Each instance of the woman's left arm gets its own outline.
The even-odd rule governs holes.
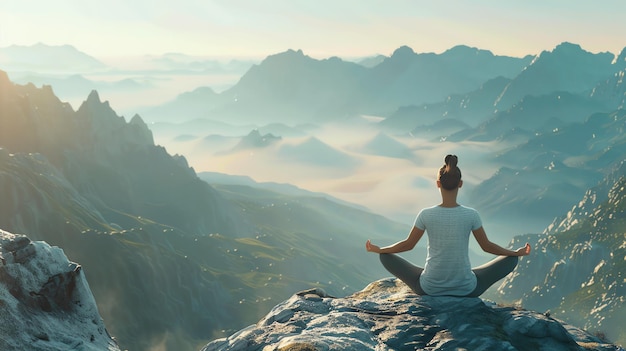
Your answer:
[[[380,253],[397,253],[401,252],[408,251],[414,248],[419,241],[423,235],[425,231],[414,226],[413,227],[407,238],[392,245],[381,248],[379,246],[372,244],[370,240],[367,240],[366,245],[366,251],[382,254]]]
[[[531,248],[530,244],[527,242],[525,246],[514,251],[506,249],[492,242],[488,239],[485,231],[483,227],[473,230],[473,233],[482,250],[489,253],[502,256],[525,256],[530,254]]]

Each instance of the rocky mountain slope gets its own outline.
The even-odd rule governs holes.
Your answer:
[[[453,119],[471,126],[459,133],[447,134],[449,140],[492,140],[505,137],[507,132],[513,129],[522,129],[532,133],[550,130],[560,123],[581,122],[591,114],[597,112],[609,112],[623,107],[624,97],[623,77],[626,66],[623,52],[617,57],[610,53],[594,54],[586,51],[576,44],[562,43],[550,51],[545,51],[538,55],[516,75],[508,78],[500,77],[483,81],[479,89],[464,91],[460,94],[451,94],[439,102],[420,104],[413,102],[400,107],[381,122],[381,126],[398,131],[415,132],[438,121]]]
[[[508,306],[502,306],[477,298],[465,298],[417,296],[408,289],[405,284],[396,279],[384,279],[372,283],[362,290],[344,298],[333,298],[318,288],[300,292],[275,307],[255,325],[250,326],[226,338],[215,340],[204,347],[201,351],[274,350],[288,351],[303,350],[311,351],[322,350],[484,350],[589,350],[618,351],[622,349],[584,331],[543,314]]]
[[[410,131],[414,133],[423,129],[422,126],[432,124],[442,120],[447,120],[451,119],[468,124],[467,128],[479,124],[496,112],[496,108],[493,103],[512,79],[499,76],[483,83],[478,89],[460,94],[452,94],[447,96],[445,100],[434,103],[427,103],[418,105],[412,104],[400,107],[381,122],[380,125],[386,129],[392,130],[398,132],[403,132]],[[445,136],[455,133],[449,133]]]
[[[535,232],[543,230],[554,218],[567,212],[585,193],[588,189],[594,186],[618,164],[622,161],[626,152],[626,141],[623,133],[626,114],[622,109],[609,113],[592,113],[584,122],[563,124],[548,131],[537,132],[531,137],[515,146],[499,152],[494,158],[501,167],[496,173],[473,189],[469,195],[473,204],[484,213],[509,221],[516,221],[517,213],[523,213],[525,217],[519,225],[532,216],[537,224],[533,227],[526,227],[526,231]]]
[[[0,336],[0,350],[27,350],[38,351],[59,350],[120,351],[119,347],[109,334],[100,315],[81,266],[68,260],[62,249],[40,241],[32,242],[26,236],[13,234],[0,230]]]
[[[623,62],[616,61],[614,55],[608,52],[595,54],[584,50],[577,44],[565,42],[560,44],[550,51],[544,51],[535,58],[507,87],[496,101],[496,107],[501,110],[506,110],[521,99],[529,95],[542,95],[557,91],[563,91],[573,93],[582,93],[588,91],[590,86],[593,86],[609,77],[614,73],[624,68]]]
[[[550,310],[553,315],[589,329],[604,333],[612,340],[625,344],[626,340],[624,325],[626,286],[624,274],[626,270],[626,240],[624,236],[626,225],[626,208],[624,204],[626,197],[626,168],[623,160],[614,169],[598,186],[589,190],[567,215],[556,220],[547,229],[545,234],[516,238],[517,243],[530,240],[535,248],[535,253],[519,265],[515,275],[506,278],[498,290],[500,299],[517,301],[525,307],[541,311]]]

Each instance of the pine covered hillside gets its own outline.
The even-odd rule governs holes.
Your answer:
[[[589,190],[578,204],[563,218],[557,220],[546,230],[546,234],[516,238],[516,244],[529,240],[533,242],[535,253],[526,260],[521,262],[514,276],[507,277],[498,290],[500,299],[513,300],[517,301],[527,308],[543,311],[550,310],[552,315],[595,332],[604,333],[609,339],[626,345],[625,323],[626,271],[626,165],[623,160],[619,166],[596,187]]]

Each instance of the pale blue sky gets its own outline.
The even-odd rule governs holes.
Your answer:
[[[0,0],[0,48],[14,44],[30,45],[40,42],[51,45],[71,44],[80,50],[97,57],[157,54],[176,52],[198,55],[230,57],[262,57],[289,49],[301,49],[308,55],[319,58],[333,56],[352,57],[379,53],[389,55],[400,45],[408,45],[418,52],[441,52],[460,43],[488,50],[501,55],[521,56],[551,49],[563,41],[573,42],[592,52],[609,51],[617,55],[626,45],[626,0],[583,1],[547,0],[510,1],[504,0],[283,0],[106,0]]]

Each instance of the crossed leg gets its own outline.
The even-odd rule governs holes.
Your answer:
[[[519,258],[515,256],[499,256],[494,259],[471,270],[475,273],[477,280],[477,285],[473,292],[465,296],[467,297],[478,297],[499,280],[511,273],[518,263]],[[380,261],[387,270],[406,284],[418,295],[427,295],[420,286],[419,279],[423,271],[423,268],[416,266],[397,255],[393,254],[379,254]]]
[[[499,280],[503,278],[514,270],[520,258],[516,256],[499,256],[494,259],[480,266],[471,270],[475,273],[477,280],[477,285],[474,291],[466,296],[471,297],[478,297]]]
[[[382,264],[389,272],[401,280],[413,290],[417,295],[427,295],[422,289],[419,282],[420,275],[423,271],[423,268],[416,266],[397,255],[393,254],[380,254],[379,257]]]

